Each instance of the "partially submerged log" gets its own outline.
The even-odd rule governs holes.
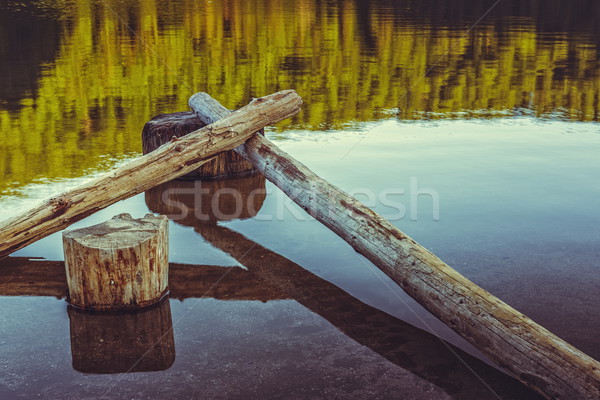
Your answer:
[[[580,351],[464,277],[418,243],[354,198],[315,174],[302,164],[260,135],[255,135],[245,143],[235,149],[303,209],[338,235],[378,267],[424,307],[499,365],[525,384],[550,399],[585,399],[594,400],[600,398],[600,363]],[[206,93],[199,93],[190,98],[190,105],[203,122],[212,123],[228,115],[228,111]],[[208,107],[196,105],[213,103]]]
[[[68,287],[68,297],[70,304],[81,309],[96,310],[107,310],[145,307],[158,302],[168,293],[168,219],[164,216],[158,217],[150,214],[140,219],[133,219],[128,213],[114,216],[111,220],[90,227],[63,232],[63,240],[65,265]]]
[[[301,99],[292,89],[254,100],[246,106],[234,112],[216,124],[212,124],[163,146],[152,152],[132,161],[118,169],[49,200],[30,210],[0,223],[0,258],[64,228],[77,221],[114,203],[186,174],[196,169],[219,153],[240,145],[249,137],[267,125],[275,123],[294,115],[300,110]]]
[[[220,300],[248,300],[255,301],[284,300],[289,298],[275,288],[266,286],[259,277],[237,266],[196,265],[176,263],[169,263],[169,298],[182,300],[190,298],[210,297]],[[0,296],[51,296],[61,299],[66,297],[67,287],[64,262],[20,257],[8,257],[0,261]]]
[[[175,347],[169,299],[165,299],[159,303],[143,309],[124,312],[105,312],[99,313],[80,310],[72,307],[68,308],[70,328],[72,363],[74,369],[83,373],[105,374],[156,371],[165,370],[172,366],[175,360]]]

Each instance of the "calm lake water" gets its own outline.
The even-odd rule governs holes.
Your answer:
[[[7,219],[53,194],[75,186],[141,154],[142,125],[156,114],[186,110],[189,95],[204,90],[233,110],[253,98],[293,87],[304,99],[303,111],[295,117],[266,130],[267,137],[326,179],[360,199],[470,279],[596,359],[600,358],[600,273],[600,115],[600,4],[594,1],[401,1],[230,0],[226,1],[0,1],[0,220]],[[259,175],[201,184],[213,192],[230,187],[249,197],[255,189],[267,190],[241,218],[218,217],[203,223],[193,193],[198,183],[176,181],[112,206],[72,226],[86,227],[126,211],[137,218],[151,211],[170,215],[171,300],[138,314],[90,316],[67,308],[61,234],[51,235],[0,262],[0,398],[131,398],[284,398],[533,399],[538,397],[498,370],[485,357],[428,313],[347,244],[311,218]],[[160,200],[165,190],[187,190],[178,200],[192,211],[185,216],[177,215]]]

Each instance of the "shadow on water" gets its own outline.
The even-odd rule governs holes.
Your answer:
[[[251,202],[255,205],[255,193],[264,192],[264,178],[250,177],[206,182],[174,181],[146,193],[146,202],[152,211],[178,215],[182,206],[193,218],[179,219],[178,223],[192,227],[212,246],[230,255],[246,268],[199,265],[170,264],[170,297],[182,300],[197,297],[210,297],[221,300],[266,301],[292,299],[326,320],[351,339],[379,354],[389,361],[437,386],[456,399],[485,399],[492,392],[504,399],[533,399],[538,397],[508,375],[435,336],[360,301],[333,284],[313,274],[299,265],[232,230],[218,225],[218,221],[229,220],[236,210],[238,218],[252,218],[261,207],[264,197],[259,197],[258,204],[252,211],[239,212]],[[176,357],[169,302],[137,312],[119,313],[89,313],[69,308],[73,367],[78,371],[90,373],[109,373],[164,370],[170,367]],[[0,296],[30,295],[63,297],[67,288],[63,262],[41,261],[13,257],[0,262]],[[227,189],[237,192],[241,202],[237,210],[231,209],[231,204],[212,203],[215,193]],[[225,207],[216,213],[207,206]]]

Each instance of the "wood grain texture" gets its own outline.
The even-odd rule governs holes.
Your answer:
[[[0,259],[25,246],[62,229],[79,220],[118,201],[135,195],[194,170],[220,152],[232,149],[241,144],[249,137],[267,125],[275,123],[294,115],[300,110],[301,98],[292,90],[287,90],[254,100],[246,106],[229,114],[228,117],[165,145],[150,153],[138,158],[119,168],[72,190],[45,201],[35,208],[0,223]]]
[[[596,400],[600,398],[600,363],[556,336],[526,316],[467,279],[422,246],[367,207],[340,189],[319,177],[304,165],[260,135],[255,135],[234,150],[249,161],[262,173],[308,213],[333,231],[378,267],[424,307],[504,369],[528,386],[549,399]],[[227,116],[226,110],[213,105],[205,108],[191,107],[204,122],[214,122]],[[193,105],[217,102],[204,92],[193,96],[202,98],[202,102],[195,101]]]
[[[159,301],[168,293],[168,219],[164,216],[156,216],[149,214],[140,219],[133,219],[128,213],[114,216],[111,220],[90,227],[64,232],[63,239],[65,266],[68,288],[68,297],[70,304],[81,309],[92,310],[104,310],[146,307]]]

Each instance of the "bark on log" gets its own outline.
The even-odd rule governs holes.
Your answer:
[[[424,307],[504,369],[528,386],[550,399],[600,399],[600,363],[564,341],[516,310],[467,279],[383,218],[346,193],[321,178],[263,137],[255,135],[234,151],[244,157],[302,208],[338,235],[378,267]],[[197,93],[189,104],[204,123],[211,123],[227,116],[227,110],[216,105],[205,108],[196,107],[198,97],[202,98],[202,104],[217,102],[205,93]]]
[[[65,267],[68,286],[68,296],[70,304],[81,309],[106,310],[144,307],[156,303],[166,296],[168,289],[168,219],[164,216],[158,217],[150,214],[141,219],[133,219],[128,213],[114,216],[111,220],[90,227],[64,232],[63,237]]]
[[[170,368],[175,360],[175,348],[170,304],[167,298],[159,303],[144,309],[125,312],[90,312],[69,307],[68,312],[70,324],[72,363],[74,369],[83,373],[106,374],[153,371],[161,371]]]
[[[254,100],[246,106],[236,111],[217,123],[205,127],[137,159],[118,169],[68,192],[48,200],[37,207],[13,218],[0,222],[0,259],[29,244],[60,230],[81,219],[116,202],[145,191],[160,184],[174,179],[194,170],[220,152],[231,149],[238,146],[254,133],[267,126],[294,115],[300,110],[301,98],[292,90],[288,90]]]

